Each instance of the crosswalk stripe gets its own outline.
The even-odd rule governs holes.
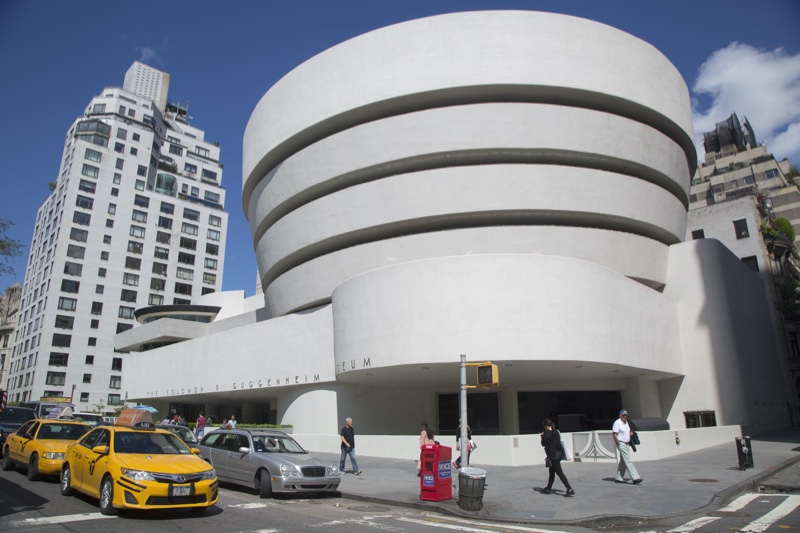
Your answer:
[[[99,519],[116,518],[116,516],[106,516],[98,512],[96,513],[86,513],[71,515],[66,515],[50,517],[32,518],[10,521],[8,523],[10,527],[32,526],[47,525],[67,523]]]
[[[785,500],[771,511],[743,527],[740,531],[743,533],[761,533],[765,531],[775,522],[786,516],[800,506],[800,495],[788,495]]]
[[[676,528],[668,530],[667,533],[689,533],[719,519],[719,517],[702,517],[691,521]]]
[[[472,520],[463,520],[452,517],[443,517],[439,516],[435,521],[429,521],[404,517],[398,517],[397,520],[407,522],[434,527],[469,532],[484,533],[488,530],[456,524],[461,523],[471,524],[474,526],[482,526],[492,528],[488,531],[496,531],[499,529],[505,531],[509,530],[520,531],[530,533],[567,533],[565,532],[527,527],[496,523],[476,522]],[[458,522],[456,523],[445,523],[445,521],[450,522]]]
[[[762,495],[754,493],[749,493],[741,496],[719,511],[728,512],[734,512],[740,510],[745,507],[749,503]]]

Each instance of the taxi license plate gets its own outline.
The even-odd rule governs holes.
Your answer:
[[[170,496],[187,496],[191,495],[192,485],[186,486],[171,486]]]

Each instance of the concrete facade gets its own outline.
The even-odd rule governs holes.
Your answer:
[[[743,425],[755,432],[788,425],[785,392],[775,387],[781,375],[762,281],[722,244],[711,240],[685,242],[690,181],[697,165],[688,89],[675,68],[653,47],[625,33],[591,21],[544,12],[464,12],[417,20],[373,31],[321,53],[286,75],[258,102],[244,134],[243,206],[250,224],[264,294],[263,307],[211,322],[208,335],[131,356],[132,397],[164,410],[179,401],[225,417],[235,407],[247,418],[265,405],[299,434],[319,436],[311,441],[334,444],[343,419],[350,415],[367,441],[416,432],[421,419],[441,421],[442,395],[458,393],[459,356],[499,364],[501,387],[473,393],[496,396],[499,435],[516,436],[527,426],[521,407],[526,394],[551,391],[613,392],[634,417],[664,417],[675,430],[687,427],[686,413],[710,411],[720,426]],[[132,350],[167,327],[151,323],[117,337],[117,346]],[[173,372],[149,373],[156,360],[180,368],[178,381]],[[232,355],[211,374],[208,369],[222,352]]]

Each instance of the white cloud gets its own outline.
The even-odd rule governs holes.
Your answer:
[[[138,47],[133,49],[139,52],[139,56],[138,60],[143,63],[148,64],[152,64],[154,63],[159,65],[163,63],[161,59],[158,55],[155,49],[151,47]]]
[[[714,130],[716,122],[724,120],[735,112],[742,121],[745,115],[754,129],[758,142],[763,141],[778,160],[788,157],[793,164],[800,164],[800,54],[791,57],[782,47],[771,51],[757,49],[749,45],[734,42],[725,48],[714,52],[701,66],[693,88],[694,125],[699,159],[703,159],[702,133]],[[700,99],[710,102],[701,109]]]

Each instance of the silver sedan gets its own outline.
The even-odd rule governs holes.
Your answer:
[[[274,430],[246,429],[221,430],[206,434],[198,445],[202,458],[213,465],[220,481],[238,484],[259,490],[260,497],[269,498],[275,493],[283,493],[332,492],[337,490],[340,482],[339,469],[337,464],[327,464],[311,455],[287,434]]]

